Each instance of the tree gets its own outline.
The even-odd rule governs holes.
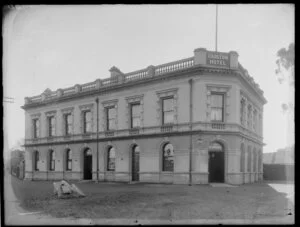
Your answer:
[[[285,48],[281,48],[277,53],[277,61],[276,59],[277,68],[275,72],[278,78],[279,83],[282,84],[285,82],[287,82],[291,89],[289,90],[293,90],[294,86],[294,67],[295,51],[295,47],[294,43],[291,43],[287,49]],[[281,106],[284,113],[288,111],[292,111],[294,108],[294,103],[293,94],[291,94],[291,98],[290,102],[286,103],[283,103]]]
[[[294,137],[295,133],[294,116],[294,103],[295,95],[294,91],[295,87],[294,82],[294,71],[295,47],[293,42],[286,48],[281,48],[277,53],[277,61],[276,59],[277,68],[275,72],[278,77],[279,83],[284,85],[288,92],[288,99],[283,103],[281,105],[282,110],[286,117],[287,123],[286,133],[287,137],[287,142],[289,146],[294,144],[295,140]]]

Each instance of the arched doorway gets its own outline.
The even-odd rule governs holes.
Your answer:
[[[216,142],[213,142],[209,147],[209,182],[213,182],[224,183],[224,160],[224,150],[222,145]]]
[[[140,150],[138,145],[134,145],[132,148],[132,181],[139,181],[139,160]]]
[[[92,152],[90,148],[86,148],[84,151],[84,179],[92,179]]]

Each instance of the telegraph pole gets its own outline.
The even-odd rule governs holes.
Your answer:
[[[218,36],[217,38],[218,34],[218,6],[216,3],[216,29],[215,44],[215,50],[217,53],[217,42]]]
[[[9,97],[5,96],[3,98],[3,103],[14,103],[14,98]],[[12,152],[9,152],[10,164],[10,174],[12,174]],[[3,113],[3,118],[4,116],[5,110]],[[3,151],[6,152],[8,151]]]
[[[99,127],[99,112],[98,114],[99,108],[99,101],[98,96],[95,101],[96,101],[97,107],[97,126],[96,141],[97,157],[97,182],[98,184],[99,178],[99,152],[98,143]]]

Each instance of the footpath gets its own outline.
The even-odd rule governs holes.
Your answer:
[[[5,215],[4,220],[6,225],[87,225],[92,224],[92,221],[87,219],[71,219],[55,218],[43,214],[38,212],[29,212],[20,207],[19,202],[17,198],[14,193],[11,183],[11,178],[13,177],[9,173],[5,173],[4,182],[4,203],[5,207],[4,211]]]

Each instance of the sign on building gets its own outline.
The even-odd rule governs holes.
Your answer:
[[[207,64],[210,65],[218,66],[229,67],[229,55],[228,53],[214,52],[209,52],[208,50],[207,55]]]

